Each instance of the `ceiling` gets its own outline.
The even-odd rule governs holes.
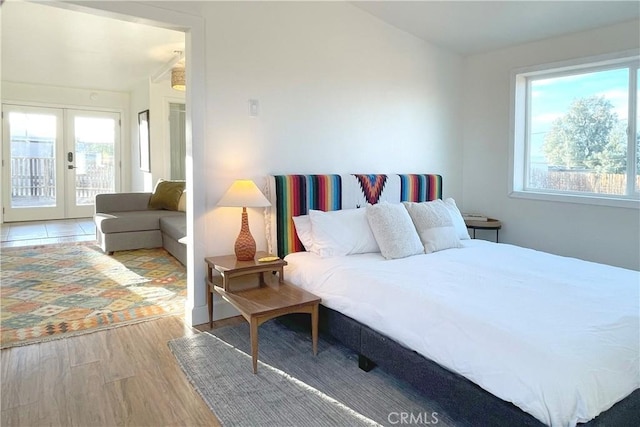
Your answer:
[[[37,3],[18,1],[5,1],[2,6],[2,80],[58,86],[119,91],[129,91],[142,80],[157,73],[175,56],[174,51],[184,51],[184,33],[87,14]],[[350,4],[390,24],[427,41],[463,55],[470,55],[636,19],[640,16],[640,2],[590,1],[388,1],[355,1]]]
[[[352,4],[388,23],[420,38],[463,55],[482,53],[507,47],[637,19],[640,15],[640,2],[636,1],[396,1],[357,1]]]
[[[128,91],[163,68],[169,61],[176,57],[175,51],[184,51],[185,33],[107,18],[38,3],[19,1],[5,1],[2,6],[2,80],[55,86],[118,91]],[[170,77],[168,73],[162,77],[168,82]]]

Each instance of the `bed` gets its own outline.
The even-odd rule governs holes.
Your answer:
[[[462,425],[573,425],[584,421],[591,425],[640,425],[640,337],[639,324],[640,276],[638,272],[557,256],[510,245],[463,239],[453,248],[389,259],[362,243],[354,253],[317,255],[323,250],[305,251],[305,246],[298,236],[292,218],[341,210],[362,214],[369,206],[384,207],[401,201],[418,203],[442,199],[442,178],[434,174],[352,174],[348,175],[281,175],[272,177],[267,192],[274,207],[268,218],[270,240],[278,254],[289,262],[285,275],[287,280],[322,297],[321,328],[359,353],[362,368],[368,369],[375,364],[413,384],[438,403]],[[342,233],[365,233],[352,222]]]

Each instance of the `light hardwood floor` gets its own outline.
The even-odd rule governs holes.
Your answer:
[[[0,354],[1,362],[1,412],[0,425],[5,426],[197,426],[220,426],[219,422],[187,380],[166,343],[173,338],[192,335],[198,331],[188,327],[176,316],[161,319],[89,334],[3,350]],[[238,322],[237,318],[215,323],[214,328]]]
[[[82,218],[80,219],[52,220],[48,221],[36,221],[5,223],[0,224],[0,248],[19,247],[49,244],[60,244],[78,242],[86,242],[95,241],[95,225],[92,218]]]

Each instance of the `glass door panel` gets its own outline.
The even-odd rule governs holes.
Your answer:
[[[119,144],[119,114],[115,113],[68,110],[67,117],[69,136],[66,157],[66,168],[68,184],[67,199],[67,217],[87,217],[93,215],[95,194],[116,192],[116,149]]]
[[[3,202],[5,221],[21,221],[60,218],[65,213],[62,201],[63,175],[59,160],[62,154],[62,110],[56,109],[37,108],[7,105],[3,107],[4,117],[3,172],[4,188],[5,188]]]

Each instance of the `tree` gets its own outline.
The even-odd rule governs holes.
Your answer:
[[[624,173],[626,169],[626,157],[627,143],[626,128],[623,122],[620,122],[611,102],[601,96],[592,96],[574,100],[567,113],[553,122],[551,129],[544,139],[543,148],[548,164],[569,169],[586,169],[601,173]]]

